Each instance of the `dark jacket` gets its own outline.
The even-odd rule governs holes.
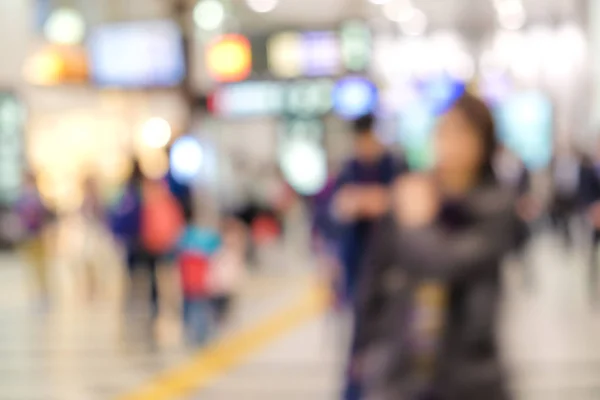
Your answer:
[[[386,218],[377,229],[364,267],[365,275],[359,296],[357,316],[358,320],[357,346],[364,360],[367,395],[381,400],[418,399],[417,393],[425,387],[435,400],[503,400],[509,398],[505,391],[504,374],[496,345],[496,328],[500,291],[500,267],[503,257],[515,247],[524,227],[514,211],[514,194],[495,185],[489,185],[473,192],[459,202],[446,206],[435,224],[421,229],[400,229],[391,217]],[[415,350],[411,335],[412,315],[416,305],[415,290],[425,282],[436,282],[446,291],[447,299],[443,307],[445,322],[439,336],[440,344],[435,351],[434,364],[424,386],[415,374]]]
[[[362,219],[340,225],[339,234],[339,259],[344,270],[345,292],[349,299],[354,301],[357,284],[361,278],[361,267],[363,263],[365,251],[368,244],[375,221],[371,219]],[[386,153],[376,162],[372,164],[364,164],[353,158],[346,164],[335,183],[333,196],[347,184],[362,185],[369,185],[376,184],[389,187],[398,176],[407,171],[407,167],[403,160],[398,159],[391,154]]]

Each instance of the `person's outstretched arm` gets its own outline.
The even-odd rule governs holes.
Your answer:
[[[406,264],[411,272],[424,276],[444,280],[460,280],[467,279],[474,274],[485,272],[485,268],[493,268],[497,265],[498,261],[514,248],[526,229],[525,223],[518,217],[510,204],[478,216],[477,221],[467,228],[451,232],[445,231],[435,224],[429,226],[404,230],[401,240],[405,241],[407,251],[405,256],[412,260]]]

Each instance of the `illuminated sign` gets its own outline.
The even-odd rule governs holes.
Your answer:
[[[549,163],[552,156],[552,147],[553,111],[551,102],[543,94],[535,92],[529,92],[512,96],[499,106],[496,114],[500,137],[507,147],[511,148],[515,153],[519,155],[527,166],[532,169],[543,168]]]
[[[292,78],[300,76],[303,68],[302,59],[302,40],[299,34],[292,32],[285,32],[273,36],[269,39],[268,46],[268,63],[270,71],[277,77],[284,78]]]
[[[49,46],[32,55],[25,63],[24,68],[24,77],[27,82],[33,85],[50,86],[63,84],[80,83],[88,82],[89,74],[87,57],[83,48],[75,47]]]
[[[206,52],[206,61],[208,70],[213,79],[220,82],[235,82],[244,80],[252,73],[252,56],[250,42],[246,37],[236,34],[226,34],[217,39],[208,46]]]
[[[212,109],[215,114],[224,117],[247,117],[284,114],[305,117],[321,116],[332,110],[332,94],[334,83],[327,79],[317,79],[315,80],[304,80],[289,82],[266,82],[252,81],[229,84],[222,87],[212,96]]]
[[[325,79],[319,79],[317,80],[302,80],[288,83],[286,86],[284,108],[284,112],[288,114],[304,116],[316,116],[328,113],[333,108],[332,95],[334,84],[332,81]]]
[[[156,21],[139,21],[118,23],[102,26],[94,30],[88,42],[92,73],[95,82],[103,86],[130,87],[168,87],[178,85],[186,74],[181,33],[177,24],[169,20],[158,20]]]
[[[23,109],[21,105],[13,95],[0,93],[0,204],[9,204],[17,199],[20,191],[24,166],[23,157],[23,144],[22,139],[23,117]]]
[[[283,108],[283,97],[284,85],[276,82],[242,82],[223,86],[214,94],[213,101],[213,112],[217,115],[224,117],[242,117],[270,115],[275,115],[281,113]]]
[[[432,161],[432,154],[431,141],[436,122],[436,115],[427,103],[421,100],[418,100],[402,109],[399,116],[398,124],[399,140],[405,149],[408,163],[412,169],[424,169],[430,166]]]
[[[301,33],[287,32],[274,35],[268,41],[268,63],[271,73],[275,76],[281,78],[294,78],[302,76],[328,76],[338,74],[341,70],[341,54],[339,41],[336,32],[323,31]]]
[[[335,112],[344,118],[351,119],[374,111],[378,102],[378,92],[376,87],[372,82],[365,78],[359,77],[350,77],[339,80],[334,89],[333,96],[333,105]]]
[[[370,61],[372,44],[372,37],[369,28],[363,23],[359,21],[351,21],[343,24],[340,33],[340,43],[342,59],[344,67],[349,71],[358,72],[364,70],[368,67]]]
[[[304,75],[309,76],[325,76],[337,74],[340,70],[341,57],[337,37],[334,32],[322,31],[318,32],[308,32],[303,34],[302,58]]]

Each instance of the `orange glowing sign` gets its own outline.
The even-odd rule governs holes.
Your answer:
[[[89,70],[85,50],[79,47],[59,46],[49,46],[42,49],[31,56],[26,62],[24,68],[25,79],[30,83],[36,85],[50,86],[68,83],[84,83],[88,81],[88,74]]]
[[[252,66],[251,45],[247,38],[241,35],[235,34],[228,34],[220,37],[208,46],[206,52],[207,68],[214,80],[221,82],[232,82],[241,81],[247,78],[251,74]]]

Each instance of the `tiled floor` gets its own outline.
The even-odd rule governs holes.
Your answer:
[[[587,266],[585,253],[566,255],[552,237],[543,237],[533,246],[531,262],[534,266],[534,286],[531,291],[525,290],[519,265],[513,262],[507,269],[507,290],[504,309],[503,347],[514,377],[512,383],[517,400],[600,400],[600,312],[591,311],[587,288]],[[274,343],[265,350],[217,381],[209,388],[191,396],[189,400],[215,400],[246,399],[269,400],[292,399],[330,400],[337,398],[343,362],[340,331],[331,317],[324,317],[306,325]]]
[[[23,270],[14,257],[0,255],[0,400],[97,400],[112,399],[148,381],[160,372],[178,365],[191,356],[194,351],[176,343],[164,344],[155,340],[142,314],[131,313],[125,318],[117,318],[114,313],[98,310],[67,316],[32,309],[25,296]],[[565,255],[552,238],[544,237],[533,250],[536,280],[533,291],[525,291],[515,265],[507,275],[508,288],[505,303],[503,339],[505,351],[514,375],[513,384],[519,400],[600,400],[600,312],[592,312],[588,302],[584,254]],[[313,320],[276,340],[216,380],[208,388],[188,397],[201,400],[328,400],[336,398],[343,364],[343,336],[339,321],[328,315]],[[281,274],[262,272],[250,279],[238,304],[238,311],[230,329],[234,331],[272,313],[297,294],[305,275],[291,271]]]

